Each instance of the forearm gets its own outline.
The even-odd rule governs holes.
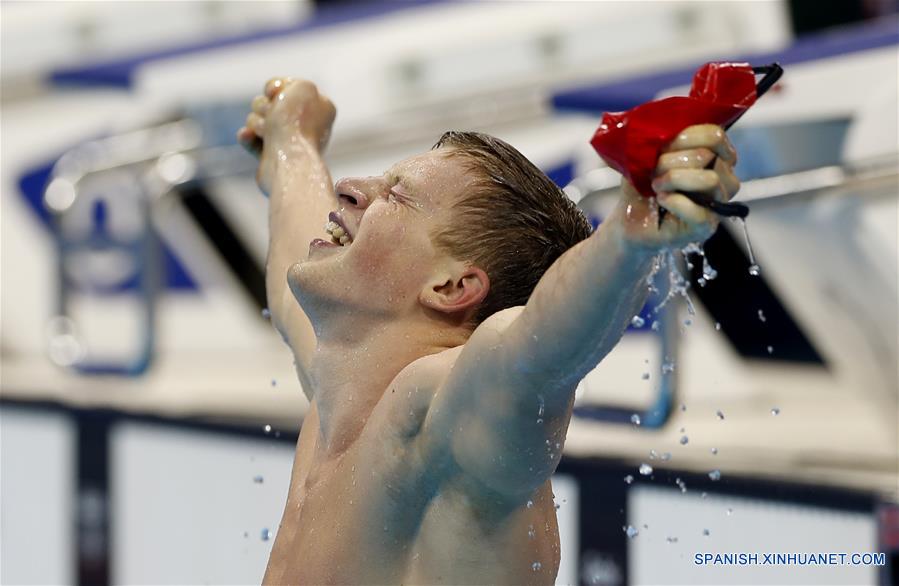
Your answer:
[[[307,259],[310,241],[315,237],[329,238],[324,229],[329,213],[337,208],[337,200],[329,172],[318,151],[305,141],[300,141],[278,153],[273,170],[269,209],[269,221],[270,237],[266,271],[266,283],[268,302],[274,324],[285,337],[289,338],[296,321],[305,318],[289,290],[287,282],[288,269],[295,263]]]
[[[584,377],[615,346],[635,313],[639,310],[646,298],[645,280],[651,268],[654,250],[626,245],[621,228],[618,209],[596,232],[561,256],[542,277],[521,315],[505,332],[506,341],[517,357],[513,366],[520,374],[539,381],[558,383],[562,387],[569,387]]]

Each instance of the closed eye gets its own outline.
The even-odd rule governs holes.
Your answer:
[[[391,189],[387,198],[389,203],[396,205],[400,204],[407,205],[412,201],[410,197]]]

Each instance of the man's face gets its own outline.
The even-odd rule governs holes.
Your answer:
[[[339,235],[345,232],[351,241],[344,245],[318,240],[310,244],[308,259],[297,263],[290,269],[289,280],[292,291],[307,311],[318,308],[395,317],[410,313],[418,308],[419,294],[446,258],[433,247],[429,234],[434,228],[450,220],[449,208],[456,197],[471,186],[459,159],[446,156],[445,149],[438,149],[398,162],[381,176],[341,179],[335,186],[340,208],[322,221],[331,221],[331,231]]]

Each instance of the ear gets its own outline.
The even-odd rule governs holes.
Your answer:
[[[419,301],[425,306],[436,311],[449,314],[465,313],[477,307],[487,296],[490,286],[489,279],[485,271],[478,267],[457,262],[455,265],[436,274],[421,291]]]

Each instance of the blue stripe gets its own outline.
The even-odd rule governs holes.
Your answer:
[[[899,19],[892,17],[860,26],[839,29],[798,38],[790,47],[780,51],[736,56],[721,61],[748,62],[754,65],[762,65],[775,62],[785,65],[795,64],[895,45],[899,44]],[[658,73],[560,92],[553,96],[552,103],[557,110],[585,112],[598,114],[608,111],[622,111],[651,100],[662,90],[689,83],[696,69],[703,63],[696,63],[676,70]]]
[[[310,18],[298,24],[212,40],[122,58],[91,65],[59,69],[50,74],[50,81],[57,84],[85,86],[130,87],[137,69],[147,63],[215,49],[282,37],[298,35],[314,30],[337,26],[355,21],[388,15],[410,8],[439,3],[447,0],[370,0],[323,6],[316,9]]]

